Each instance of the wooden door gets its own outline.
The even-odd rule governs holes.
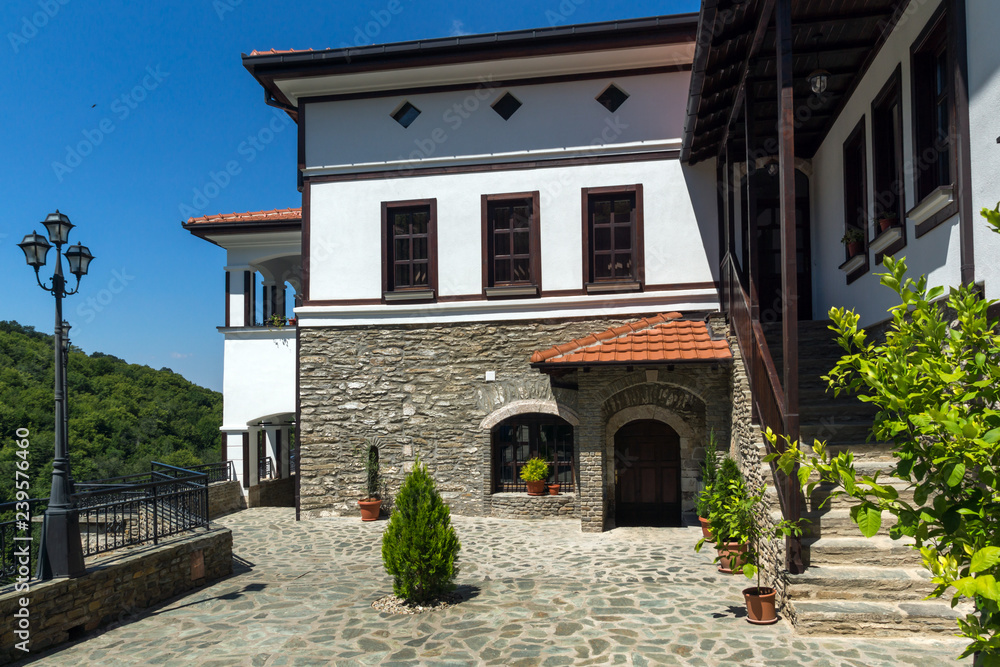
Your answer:
[[[617,526],[681,526],[681,490],[680,437],[668,424],[653,420],[640,420],[627,423],[615,434],[615,520]]]

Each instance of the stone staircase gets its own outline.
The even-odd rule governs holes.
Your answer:
[[[789,575],[786,611],[801,634],[856,634],[882,636],[923,634],[952,635],[957,631],[955,619],[963,609],[952,610],[946,600],[922,600],[934,589],[917,553],[909,547],[910,541],[890,539],[889,530],[895,518],[884,515],[880,533],[867,540],[850,518],[851,500],[840,497],[828,500],[832,486],[817,486],[803,507],[803,517],[810,521],[803,533],[803,557],[808,567],[802,575]],[[799,335],[800,428],[802,442],[811,444],[814,438],[827,442],[831,453],[849,449],[854,455],[858,474],[869,475],[892,467],[891,445],[868,441],[875,410],[855,398],[842,395],[835,398],[820,376],[827,374],[842,354],[827,321],[800,322]],[[764,326],[779,375],[783,372],[779,325]],[[904,497],[913,493],[899,480],[890,482]],[[768,486],[772,507],[778,508],[776,489]]]

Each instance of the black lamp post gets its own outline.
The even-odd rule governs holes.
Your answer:
[[[42,223],[46,227],[49,239],[56,248],[56,260],[51,287],[44,285],[39,278],[39,269],[46,264],[46,257],[51,245],[45,238],[34,232],[25,236],[19,246],[24,251],[27,264],[34,269],[39,286],[54,295],[56,302],[54,340],[55,366],[54,378],[55,418],[55,449],[50,497],[44,520],[43,553],[42,564],[48,575],[56,577],[74,577],[83,574],[85,570],[78,517],[71,493],[69,471],[65,363],[63,340],[62,298],[77,293],[81,277],[86,275],[93,256],[86,247],[78,244],[61,251],[70,231],[74,226],[66,216],[57,210]],[[77,278],[75,289],[67,291],[62,265],[64,254],[71,272]]]

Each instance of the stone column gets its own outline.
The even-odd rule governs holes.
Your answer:
[[[576,433],[579,456],[579,469],[580,487],[578,498],[581,521],[581,529],[585,532],[600,532],[604,530],[607,505],[604,458],[604,426],[602,422],[600,400],[596,385],[588,381],[587,375],[578,372],[579,390],[579,409],[580,423]]]

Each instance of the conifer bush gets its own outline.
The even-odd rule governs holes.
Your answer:
[[[455,562],[461,545],[450,522],[450,511],[441,498],[425,466],[418,461],[406,478],[395,499],[394,508],[382,540],[382,559],[387,572],[393,577],[393,589],[396,596],[411,602],[424,602],[453,588],[452,581],[457,572]]]

